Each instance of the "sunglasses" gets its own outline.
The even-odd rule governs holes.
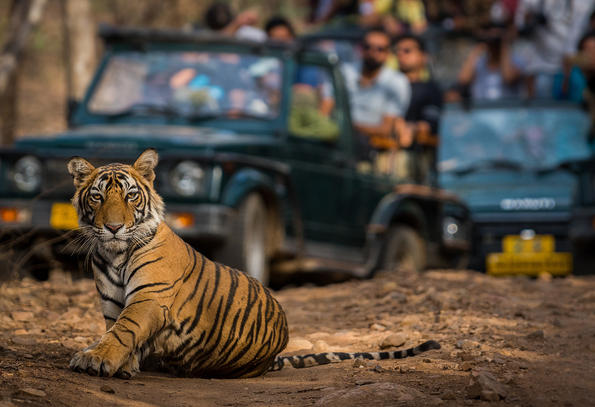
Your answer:
[[[417,50],[416,48],[405,48],[397,47],[395,50],[396,54],[400,54],[401,53],[405,54],[409,54]]]
[[[370,45],[371,44],[363,44],[363,47],[365,51],[366,51],[387,52],[389,48],[388,46],[383,47]]]

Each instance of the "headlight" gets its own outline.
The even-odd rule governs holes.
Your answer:
[[[41,163],[35,156],[25,156],[17,161],[12,170],[11,177],[16,187],[23,192],[34,192],[40,189],[42,181],[42,174],[43,168]]]
[[[205,176],[203,168],[198,164],[192,161],[183,161],[176,166],[172,171],[170,175],[170,183],[175,192],[183,196],[191,196],[195,195],[202,190],[205,180]]]
[[[466,235],[465,231],[460,222],[460,221],[453,217],[447,216],[443,218],[443,237],[446,242],[451,241],[459,239],[465,239]]]

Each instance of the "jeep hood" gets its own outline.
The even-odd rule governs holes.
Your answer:
[[[240,134],[226,130],[208,128],[184,126],[150,125],[98,125],[94,126],[86,126],[54,135],[22,138],[16,142],[16,147],[26,149],[57,149],[80,150],[91,150],[95,154],[109,154],[113,152],[120,154],[142,150],[151,147],[155,148],[159,151],[187,149],[199,149],[235,151],[241,152],[244,146],[265,145],[275,145],[279,143],[278,139],[272,136],[260,136]]]
[[[574,200],[577,183],[575,176],[568,172],[559,170],[548,174],[543,175],[527,172],[501,171],[497,172],[477,173],[458,176],[454,174],[440,174],[441,187],[457,194],[466,202],[474,213],[501,212],[512,212],[567,211],[571,209]]]

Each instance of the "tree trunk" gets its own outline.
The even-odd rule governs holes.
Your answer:
[[[3,95],[0,99],[0,145],[5,146],[13,144],[17,123],[17,101],[18,103],[17,93],[19,76],[17,71],[13,70],[7,80],[7,84]]]
[[[17,69],[24,56],[24,48],[30,32],[39,23],[46,0],[13,0],[6,38],[6,42],[0,55],[0,117],[2,121],[0,128],[0,145],[9,145],[13,143],[17,120],[16,113],[16,100],[18,89],[18,73]]]
[[[69,106],[74,102],[78,102],[82,100],[93,76],[96,56],[95,29],[91,16],[91,9],[89,0],[62,0],[62,8],[64,39],[64,56],[66,72],[67,94]]]

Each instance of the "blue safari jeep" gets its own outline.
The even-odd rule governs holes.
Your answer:
[[[439,165],[441,185],[459,194],[470,207],[472,213],[474,245],[471,266],[495,275],[516,274],[535,275],[543,271],[556,275],[564,275],[573,272],[574,248],[571,238],[571,218],[578,185],[578,178],[562,165],[570,161],[585,159],[593,154],[588,142],[589,120],[588,114],[575,104],[551,101],[518,101],[477,102],[468,108],[453,104],[446,111],[440,132],[441,138]]]
[[[192,33],[153,30],[104,28],[102,34],[107,49],[84,101],[70,114],[70,130],[52,136],[23,138],[13,148],[0,152],[0,220],[4,239],[34,246],[27,258],[41,257],[52,260],[56,254],[74,252],[76,244],[67,245],[76,233],[76,216],[68,201],[75,191],[65,166],[71,155],[83,156],[96,166],[115,161],[130,163],[147,147],[157,148],[161,159],[156,171],[155,189],[166,199],[166,222],[183,238],[214,259],[241,269],[263,282],[297,271],[338,271],[364,277],[379,269],[407,265],[419,270],[429,266],[452,266],[463,258],[469,247],[469,216],[467,207],[451,194],[434,188],[401,184],[387,176],[375,173],[359,159],[351,125],[347,95],[335,54],[326,55],[295,45],[250,43]]]

